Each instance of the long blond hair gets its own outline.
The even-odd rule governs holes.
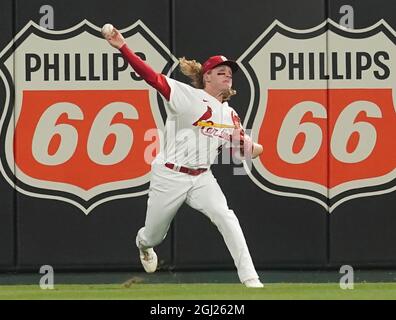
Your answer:
[[[203,77],[203,69],[201,64],[195,60],[188,60],[184,57],[179,58],[179,67],[181,72],[186,76],[191,79],[191,84],[196,88],[200,89],[204,89],[205,85]],[[236,90],[231,88],[223,93],[223,101],[229,101],[232,96],[236,94]]]

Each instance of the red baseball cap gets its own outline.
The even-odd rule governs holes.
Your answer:
[[[220,65],[226,65],[230,67],[234,73],[239,70],[239,66],[238,65],[235,61],[229,60],[224,56],[220,55],[216,55],[218,56],[213,56],[204,62],[203,67],[203,73],[204,75],[207,71],[211,70]]]

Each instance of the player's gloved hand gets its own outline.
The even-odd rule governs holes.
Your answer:
[[[114,26],[113,31],[110,35],[106,35],[105,38],[109,43],[111,45],[117,49],[119,49],[126,43],[125,39],[119,31],[118,31]]]

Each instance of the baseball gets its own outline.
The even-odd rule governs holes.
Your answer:
[[[112,35],[114,28],[112,24],[111,24],[108,23],[103,26],[101,31],[103,36],[106,37],[110,37]]]

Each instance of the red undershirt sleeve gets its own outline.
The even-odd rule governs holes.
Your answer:
[[[136,72],[138,74],[150,85],[163,95],[168,102],[170,98],[171,89],[164,75],[156,72],[127,46],[127,44],[125,44],[119,49],[123,56],[128,62]]]

